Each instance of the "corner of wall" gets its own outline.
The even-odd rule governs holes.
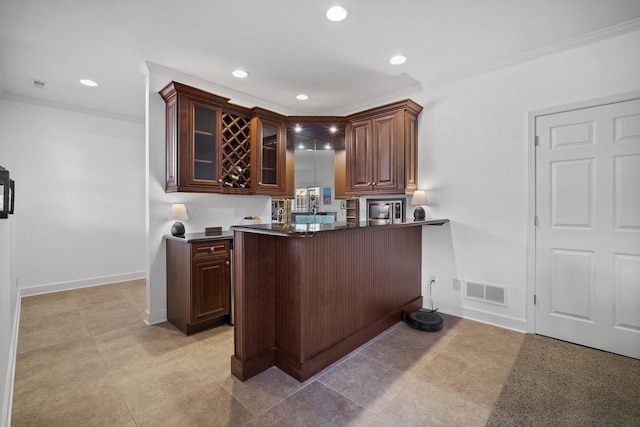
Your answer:
[[[2,395],[5,398],[0,403],[2,410],[0,414],[2,414],[2,418],[0,418],[0,427],[7,427],[11,426],[11,419],[13,395],[15,372],[15,368],[17,349],[19,324],[21,305],[20,303],[21,297],[19,293],[16,297],[16,301],[11,338],[9,346],[9,350],[6,380],[4,386],[4,391]]]

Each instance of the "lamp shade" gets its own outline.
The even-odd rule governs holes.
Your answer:
[[[171,211],[168,219],[171,220],[187,220],[189,219],[186,208],[184,204],[172,204],[171,207]]]
[[[411,204],[412,205],[427,205],[428,201],[426,193],[424,190],[415,190],[412,197]]]

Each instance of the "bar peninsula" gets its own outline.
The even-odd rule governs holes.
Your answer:
[[[235,353],[231,358],[231,373],[243,382],[274,365],[299,381],[304,381],[400,321],[404,312],[412,312],[422,308],[421,263],[422,227],[426,225],[443,225],[449,220],[440,219],[371,226],[364,222],[355,225],[325,224],[271,224],[241,225],[232,227],[234,234],[233,276]]]

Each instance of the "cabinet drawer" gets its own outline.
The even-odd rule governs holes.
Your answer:
[[[222,256],[227,257],[229,254],[229,240],[219,240],[210,242],[194,243],[192,245],[192,256],[195,258],[207,257],[212,256]]]

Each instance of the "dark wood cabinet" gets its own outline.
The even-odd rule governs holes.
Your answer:
[[[234,267],[235,317],[234,322],[235,352],[231,359],[231,374],[244,381],[274,365],[301,382],[309,378],[401,320],[403,312],[411,313],[422,307],[421,276],[421,256],[422,226],[409,223],[401,227],[376,226],[315,233],[311,239],[307,233],[264,234],[248,229],[235,229],[234,234]]]
[[[166,103],[166,192],[203,192],[214,193],[284,195],[286,190],[286,117],[258,107],[248,108],[228,103],[229,99],[176,82],[172,82],[159,92]]]
[[[231,306],[231,291],[230,240],[217,240],[201,242],[191,242],[187,240],[167,239],[166,257],[167,267],[167,319],[184,333],[188,334],[226,322],[230,322]]]
[[[229,99],[172,81],[159,92],[166,103],[166,192],[196,192],[269,195],[276,197],[294,197],[294,148],[287,146],[287,124],[302,120],[308,123],[346,123],[344,153],[337,149],[335,160],[335,198],[381,194],[412,194],[417,187],[417,118],[423,107],[410,100],[401,101],[343,117],[289,117],[258,107],[248,108],[228,103]]]
[[[353,196],[372,194],[411,194],[417,187],[417,117],[422,108],[411,99],[350,115],[346,133],[346,194]]]
[[[255,193],[276,196],[284,196],[286,192],[286,117],[260,108],[256,107],[252,109],[253,114],[252,123],[254,146],[254,156],[255,186]]]

